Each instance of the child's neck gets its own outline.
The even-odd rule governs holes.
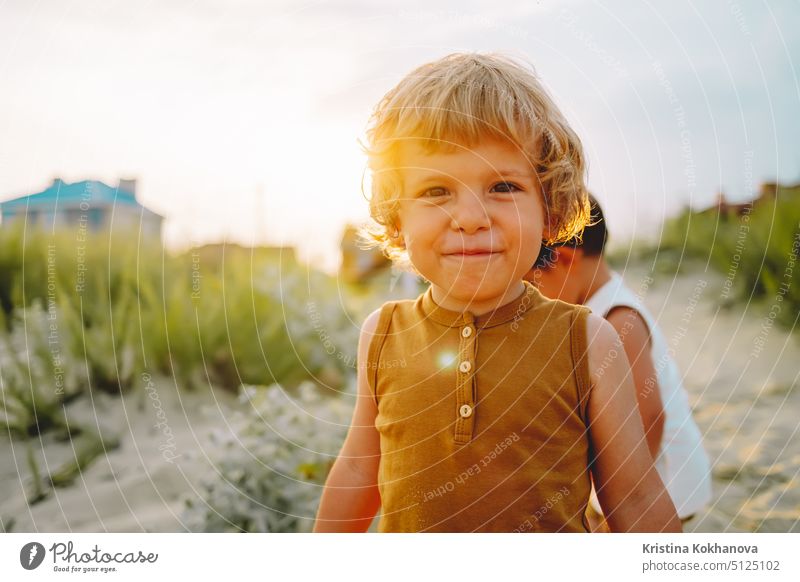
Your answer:
[[[583,305],[601,288],[611,279],[611,269],[602,257],[595,262],[594,266],[584,269],[586,276],[585,284],[576,301],[577,304]]]
[[[463,299],[447,293],[443,288],[432,285],[432,297],[435,303],[440,307],[449,310],[459,312],[470,312],[475,316],[479,316],[493,311],[519,298],[525,291],[525,283],[521,280],[516,283],[510,284],[504,294],[487,298],[482,298],[478,299],[468,298]]]

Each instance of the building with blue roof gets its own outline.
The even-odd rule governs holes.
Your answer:
[[[140,230],[142,237],[157,237],[160,241],[163,217],[140,204],[136,198],[136,179],[121,179],[116,187],[107,185],[103,182],[90,180],[68,183],[57,177],[48,188],[40,192],[16,198],[0,203],[0,212],[3,227],[25,220],[27,228],[41,228],[51,230],[85,228],[87,232],[116,231],[134,231],[137,235]]]

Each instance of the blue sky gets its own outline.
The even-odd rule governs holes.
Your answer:
[[[0,200],[44,188],[56,174],[72,181],[94,176],[114,184],[119,176],[138,176],[141,201],[167,217],[166,238],[174,246],[219,239],[297,245],[302,256],[334,268],[340,231],[346,221],[366,219],[366,206],[360,191],[364,162],[358,147],[371,107],[400,77],[419,64],[455,51],[502,51],[531,62],[583,140],[590,158],[589,184],[607,208],[608,223],[618,239],[653,236],[662,217],[689,203],[699,208],[711,204],[720,188],[732,199],[747,199],[763,180],[800,181],[800,5],[796,2],[588,2],[443,2],[414,0],[394,3],[358,1],[300,2],[278,1],[68,2],[9,0],[0,7]]]

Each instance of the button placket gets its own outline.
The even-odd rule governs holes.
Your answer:
[[[455,405],[456,417],[454,438],[457,443],[466,443],[471,440],[474,428],[475,407],[473,386],[475,381],[477,332],[470,314],[465,314],[463,324],[460,330],[459,361],[457,374],[456,401]]]

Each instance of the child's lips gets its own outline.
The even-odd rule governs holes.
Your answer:
[[[489,258],[500,254],[501,251],[486,249],[473,249],[469,250],[461,250],[454,252],[444,253],[444,256],[461,260]]]

